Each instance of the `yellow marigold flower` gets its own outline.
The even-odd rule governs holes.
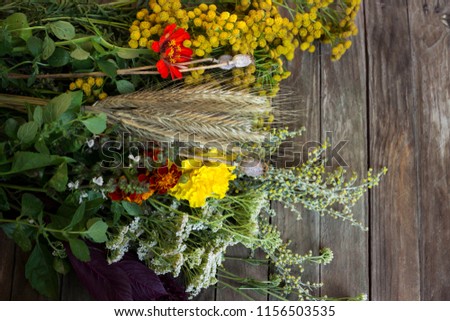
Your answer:
[[[344,44],[345,49],[349,49],[351,47],[352,43],[352,41],[351,40],[347,40]]]
[[[189,201],[189,205],[195,208],[205,206],[207,198],[212,198],[221,199],[225,197],[229,187],[229,181],[233,180],[237,177],[232,173],[235,168],[236,167],[228,166],[222,163],[216,163],[209,166],[202,165],[201,162],[191,159],[182,162],[183,174],[189,176],[188,181],[184,183],[180,181],[175,187],[170,190],[170,194],[179,200],[181,199]]]
[[[70,82],[69,89],[69,90],[73,91],[77,89],[77,87],[75,83],[73,81],[71,84]]]
[[[107,93],[103,92],[101,92],[98,97],[101,101],[102,100],[106,98],[107,98],[108,94],[107,96]]]
[[[209,10],[214,11],[218,10],[217,9],[217,6],[213,4],[210,4],[209,6]]]

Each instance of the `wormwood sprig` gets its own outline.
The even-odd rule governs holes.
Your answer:
[[[305,208],[316,212],[322,215],[326,215],[348,221],[353,225],[358,226],[363,230],[367,230],[363,223],[359,222],[353,217],[352,208],[368,189],[378,185],[381,178],[387,171],[386,167],[375,176],[373,170],[369,170],[367,178],[363,180],[361,184],[357,185],[357,177],[355,172],[350,178],[346,179],[346,169],[338,168],[332,171],[327,171],[326,166],[327,160],[324,155],[328,145],[324,144],[310,153],[306,162],[299,167],[291,168],[280,168],[270,167],[265,175],[246,179],[237,182],[237,189],[246,191],[254,188],[266,192],[270,200],[282,202],[285,206],[301,218],[301,211],[295,206],[300,203]]]

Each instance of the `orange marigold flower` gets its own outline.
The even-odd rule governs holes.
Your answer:
[[[152,177],[150,178],[151,188],[158,192],[160,194],[165,194],[172,188],[177,184],[182,174],[182,173],[178,168],[177,164],[172,164],[169,166],[164,166],[157,169]]]
[[[143,193],[127,193],[123,191],[117,186],[114,192],[108,194],[109,198],[113,201],[118,201],[125,200],[129,202],[133,202],[141,205],[143,201],[147,200],[150,197],[154,194],[155,190],[150,184],[148,191]],[[139,174],[137,178],[140,183],[144,182],[146,183],[150,183],[150,173],[148,172]]]
[[[167,78],[170,72],[172,79],[176,79],[182,78],[182,74],[176,64],[188,61],[190,60],[193,53],[191,49],[184,46],[183,42],[190,39],[190,36],[188,32],[182,28],[177,28],[176,24],[170,24],[165,29],[159,41],[153,41],[152,48],[155,52],[160,53],[160,59],[156,65],[158,71],[163,78]]]

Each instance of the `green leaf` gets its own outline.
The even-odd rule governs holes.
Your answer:
[[[13,162],[11,170],[8,174],[16,173],[34,169],[41,168],[53,165],[57,165],[65,161],[71,160],[69,158],[52,155],[47,155],[38,153],[30,152],[16,152],[13,158]]]
[[[53,267],[53,258],[49,251],[39,243],[37,243],[28,260],[25,267],[25,275],[34,289],[35,289],[42,294],[52,299],[57,299],[59,291],[58,281],[58,277]]]
[[[72,102],[74,98],[74,94],[71,92],[67,92],[56,97],[51,100],[44,109],[43,115],[43,119],[45,123],[49,123],[60,119],[61,115],[68,110],[71,106]]]
[[[81,222],[84,217],[85,213],[86,204],[84,201],[77,209],[74,214],[70,223],[68,227],[71,228],[73,227],[80,222]]]
[[[117,53],[118,56],[123,59],[133,59],[139,57],[139,53],[133,51],[133,49],[130,49],[126,48],[126,50],[120,50]]]
[[[12,31],[13,36],[17,36],[26,41],[32,36],[32,31],[26,28],[29,28],[29,26],[26,15],[22,13],[14,13],[6,18],[3,24],[3,26],[7,26],[8,30]]]
[[[74,91],[69,93],[71,98],[71,102],[69,108],[69,110],[73,111],[78,113],[80,108],[82,104],[83,96],[83,92],[80,90],[76,91]]]
[[[107,241],[107,237],[106,233],[108,228],[108,226],[105,222],[101,221],[97,221],[97,222],[90,226],[86,233],[92,240],[93,241],[97,243],[103,243]]]
[[[20,126],[17,133],[17,137],[21,142],[26,144],[32,142],[35,138],[36,137],[39,126],[35,121],[30,121]]]
[[[26,193],[22,195],[21,206],[21,215],[27,217],[29,217],[35,219],[39,219],[39,216],[42,215],[42,210],[43,212],[44,205],[41,200],[32,194],[28,193]]]
[[[10,54],[13,48],[12,40],[12,36],[10,32],[4,28],[0,28],[0,43],[2,44],[0,47],[0,57]]]
[[[121,217],[124,213],[124,209],[120,204],[119,202],[112,202],[111,207],[111,211],[113,214],[113,225],[116,225],[119,221]]]
[[[135,203],[131,203],[126,201],[122,201],[121,203],[123,207],[128,214],[132,216],[139,216],[143,214],[141,207],[137,204]]]
[[[109,77],[114,78],[116,77],[118,68],[116,65],[116,64],[109,60],[99,60],[98,63],[100,70],[107,74]]]
[[[47,35],[46,36],[43,41],[42,58],[45,60],[49,59],[53,54],[56,48],[54,41]]]
[[[10,208],[7,195],[6,194],[3,188],[0,187],[0,212],[1,210],[6,211],[8,211]]]
[[[126,94],[131,93],[135,91],[135,87],[130,81],[124,80],[120,80],[115,83],[120,94]]]
[[[77,48],[71,52],[70,56],[74,59],[79,60],[85,60],[89,58],[90,57],[90,53],[86,51],[79,47]]]
[[[17,133],[19,126],[19,124],[16,119],[12,118],[8,118],[10,119],[7,119],[4,125],[4,131],[7,136],[14,139],[15,138],[17,138]]]
[[[69,52],[61,48],[56,48],[54,52],[48,60],[48,63],[53,67],[61,67],[66,65],[70,60],[70,56]]]
[[[45,143],[44,139],[40,138],[39,138],[37,142],[35,143],[34,147],[39,153],[49,155],[50,153],[50,152]]]
[[[106,52],[104,48],[99,44],[95,41],[91,41],[91,43],[94,49],[101,55],[107,54],[106,53]]]
[[[74,256],[79,260],[83,262],[87,262],[90,261],[90,254],[89,249],[85,242],[79,239],[69,239],[69,242],[70,248]]]
[[[15,228],[13,233],[12,236],[13,239],[16,243],[22,250],[22,251],[27,252],[31,250],[32,248],[32,244],[30,239],[25,230],[24,226],[21,224],[16,224],[16,228]]]
[[[70,265],[67,261],[57,257],[55,257],[53,261],[53,269],[57,272],[63,275],[66,275],[70,270]]]
[[[39,56],[42,53],[43,49],[43,40],[37,37],[33,36],[29,38],[27,42],[27,47],[31,54],[35,57]]]
[[[74,38],[76,33],[75,34],[75,29],[73,25],[71,23],[64,21],[58,21],[50,23],[47,25],[56,37],[62,40],[70,40]]]
[[[41,106],[37,106],[34,110],[33,115],[33,119],[40,127],[43,123],[43,110]]]
[[[13,237],[14,230],[16,229],[17,224],[15,223],[4,223],[0,225],[0,227],[8,238],[12,239]]]
[[[82,122],[90,132],[97,135],[102,133],[106,128],[106,113],[102,113],[98,115],[82,121]]]
[[[55,173],[50,180],[49,179],[48,185],[54,189],[59,192],[65,192],[68,181],[68,172],[67,163],[63,162],[62,165],[61,163]]]

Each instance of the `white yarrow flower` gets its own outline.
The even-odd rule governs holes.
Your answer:
[[[92,148],[93,147],[95,143],[94,139],[89,139],[91,140],[87,140],[86,143],[89,148]]]
[[[70,190],[75,190],[79,188],[79,181],[77,180],[74,182],[69,182],[67,185],[67,186],[69,189]]]
[[[104,183],[103,177],[101,176],[97,177],[95,177],[92,179],[93,183],[99,186],[102,186]]]
[[[135,156],[131,154],[129,154],[128,158],[132,160],[133,162],[138,163],[139,163],[140,159],[140,156],[139,155]]]
[[[83,199],[88,197],[88,194],[86,192],[82,192],[79,198],[79,203],[81,204],[83,201]]]

